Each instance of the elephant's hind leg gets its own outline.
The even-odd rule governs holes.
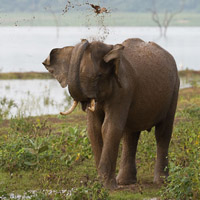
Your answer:
[[[157,145],[157,157],[154,174],[154,182],[158,184],[162,183],[165,177],[166,178],[168,175],[168,151],[169,145],[171,138],[173,127],[174,118],[176,109],[178,94],[178,89],[176,94],[175,94],[169,110],[167,115],[166,119],[157,125],[156,124],[155,133]]]
[[[168,176],[168,150],[172,132],[173,121],[169,119],[165,119],[167,120],[163,122],[156,126],[155,132],[157,144],[157,157],[154,174],[154,182],[158,184],[162,183],[164,179],[164,178]]]
[[[125,133],[124,131],[123,142],[123,146],[121,160],[119,173],[117,177],[117,183],[121,185],[127,185],[136,183],[137,179],[136,176],[137,172],[136,167],[136,160],[135,162],[137,147],[138,141],[140,134],[140,132],[136,132],[132,133],[131,131],[126,131]]]

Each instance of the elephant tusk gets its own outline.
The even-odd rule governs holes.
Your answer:
[[[92,99],[90,105],[90,107],[88,107],[89,110],[93,112],[95,111],[95,99]]]
[[[78,105],[78,101],[74,101],[73,104],[69,110],[65,112],[60,112],[61,115],[67,115],[73,112],[77,105]]]

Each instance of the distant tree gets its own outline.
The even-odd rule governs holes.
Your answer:
[[[173,5],[173,3],[170,7],[169,4],[170,3],[168,0],[168,5],[162,7],[162,9],[158,9],[159,5],[158,0],[152,0],[152,8],[150,9],[151,13],[152,19],[157,25],[159,27],[160,33],[161,38],[162,36],[166,37],[167,31],[168,28],[170,24],[176,15],[182,12],[184,8],[184,6],[185,0],[182,0],[176,1],[176,5]]]

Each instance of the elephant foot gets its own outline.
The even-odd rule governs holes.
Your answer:
[[[133,173],[133,175],[127,173],[123,173],[119,172],[119,173],[116,179],[117,179],[117,184],[122,185],[129,185],[134,184],[138,181],[137,180],[135,173]]]
[[[105,166],[107,165],[103,165],[103,167],[99,167],[98,170],[99,179],[100,179],[103,184],[103,185],[106,189],[113,190],[117,189],[117,184],[115,176],[115,173],[113,172],[110,171],[112,170],[108,170],[110,169]]]
[[[99,178],[101,182],[102,182],[104,187],[109,190],[113,190],[117,189],[118,186],[117,185],[116,178],[112,176],[113,177],[108,176],[104,175],[106,174],[102,175],[103,174],[99,175]]]
[[[135,184],[137,181],[137,179],[132,179],[128,178],[130,179],[118,178],[117,176],[117,184],[122,185],[128,185]]]
[[[116,190],[118,188],[117,183],[115,178],[113,178],[111,179],[105,180],[103,184],[106,189],[111,190]]]

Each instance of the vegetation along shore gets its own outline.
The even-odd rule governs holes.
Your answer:
[[[200,112],[200,88],[198,84],[194,84],[193,87],[187,88],[180,90],[172,140],[170,146],[169,154],[170,166],[170,175],[167,182],[161,186],[153,184],[153,171],[155,162],[156,150],[155,140],[153,130],[149,133],[143,130],[139,142],[137,159],[138,173],[138,183],[127,187],[120,188],[116,191],[110,192],[104,189],[98,180],[95,168],[94,160],[87,134],[86,125],[86,114],[79,108],[69,116],[65,117],[54,115],[31,117],[26,118],[22,116],[15,117],[8,119],[4,118],[5,113],[0,108],[0,196],[8,200],[11,193],[17,199],[16,195],[27,195],[31,199],[69,199],[73,200],[78,199],[108,199],[119,200],[135,199],[140,200],[156,197],[163,199],[200,199]],[[189,70],[180,72],[180,76],[188,76],[200,74],[200,72],[196,72]],[[12,105],[8,108],[12,109]]]
[[[0,80],[18,79],[26,80],[27,79],[53,79],[54,77],[48,72],[9,72],[7,73],[0,73]],[[200,77],[200,71],[198,71],[186,69],[187,70],[183,70],[179,71],[179,75],[181,78],[188,77]]]

